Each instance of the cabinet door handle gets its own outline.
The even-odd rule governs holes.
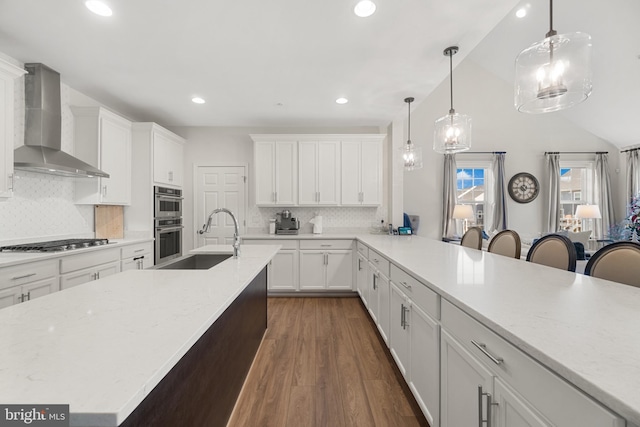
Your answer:
[[[15,276],[10,279],[12,280],[17,280],[34,276],[37,274],[35,273],[30,273],[25,275],[19,276]]]
[[[25,302],[24,301],[24,294],[21,294],[18,298],[19,303]]]
[[[403,329],[407,329],[405,328],[409,326],[409,324],[407,320],[407,314],[409,310],[409,308],[408,307],[403,305]]]
[[[316,192],[316,202],[319,202],[320,200],[320,192]]]
[[[332,244],[322,244],[319,246],[324,247],[332,247]]]
[[[401,304],[401,322],[400,322],[403,329],[404,329],[405,315],[404,304]]]
[[[374,274],[373,277],[373,290],[377,290],[377,286],[376,281],[377,283],[377,276],[378,278],[377,274]]]
[[[358,270],[361,271],[362,269],[362,264],[361,266],[362,259],[359,258],[358,261]]]
[[[173,180],[173,171],[168,171],[168,179],[171,183]]]
[[[497,402],[493,403],[491,393],[484,393],[481,385],[478,385],[478,419],[479,423],[478,426],[482,427],[485,422],[487,427],[492,427],[492,406],[498,406]],[[486,404],[485,408],[486,414],[486,419],[483,415],[483,396],[486,396]]]
[[[142,252],[146,249],[143,248],[142,249],[138,249],[133,252],[135,253]]]
[[[275,196],[274,201],[277,202],[278,200],[278,194],[277,192],[273,193],[275,194],[274,198]]]
[[[27,296],[27,301],[30,301],[30,291],[28,291]]]
[[[413,289],[412,288],[412,286],[408,284],[408,283],[404,281],[400,281],[399,283],[404,287],[409,290]]]
[[[471,343],[476,347],[493,362],[497,365],[503,364],[504,360],[504,359],[500,357],[497,357],[491,354],[486,348],[486,344],[482,343],[479,343],[474,340],[471,340]]]
[[[14,189],[14,174],[10,174],[7,176],[8,184],[8,189],[9,191],[13,191]]]

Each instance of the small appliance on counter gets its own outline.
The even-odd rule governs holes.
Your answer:
[[[291,216],[291,212],[285,209],[280,213],[275,214],[279,217],[276,221],[276,229],[275,233],[282,235],[297,235],[299,230],[299,220],[296,218]]]
[[[314,217],[309,221],[313,226],[313,234],[322,234],[323,225],[322,216],[316,213]]]

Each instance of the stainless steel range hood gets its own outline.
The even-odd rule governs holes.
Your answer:
[[[14,151],[14,168],[18,169],[49,174],[76,177],[110,177],[108,174],[89,164],[61,151],[61,115],[60,76],[57,72],[42,64],[37,63],[25,64],[25,69],[29,72],[25,77],[25,145],[18,148]]]

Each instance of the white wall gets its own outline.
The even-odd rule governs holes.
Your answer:
[[[209,165],[241,166],[246,164],[249,174],[248,185],[247,232],[266,232],[268,228],[268,220],[284,208],[259,208],[255,206],[253,191],[253,143],[249,134],[331,134],[370,133],[385,133],[386,129],[382,130],[374,127],[326,128],[276,128],[198,127],[172,127],[172,131],[187,139],[185,150],[185,181],[182,193],[186,202],[183,208],[183,220],[185,227],[184,252],[194,247],[195,230],[193,222],[193,177],[194,165],[204,166]],[[301,223],[301,232],[311,232],[311,226],[308,222],[316,211],[323,215],[323,225],[325,232],[335,229],[368,228],[373,222],[383,219],[388,222],[388,212],[387,205],[388,195],[385,187],[383,204],[380,208],[296,207],[290,209],[295,217],[299,218]],[[385,181],[387,171],[385,167]]]
[[[542,189],[537,199],[528,204],[519,204],[508,198],[509,228],[516,230],[524,239],[538,235],[546,222],[545,212],[547,204],[545,151],[609,151],[612,187],[614,193],[620,189],[619,178],[615,172],[620,166],[619,150],[611,144],[577,127],[557,113],[530,115],[517,112],[513,106],[513,85],[496,77],[468,58],[454,69],[454,107],[458,113],[471,115],[473,122],[471,151],[506,151],[505,167],[507,180],[517,172],[530,172],[539,179]],[[449,92],[449,80],[447,77],[427,99],[415,101],[420,104],[412,113],[411,140],[423,147],[424,167],[420,170],[404,173],[404,206],[407,213],[421,215],[421,227],[418,234],[438,239],[442,232],[441,221],[443,156],[432,151],[434,121],[447,113],[450,105]],[[616,217],[622,217],[624,205],[617,196]],[[562,155],[561,160],[586,159],[586,156]],[[473,154],[456,155],[458,160],[474,160]]]

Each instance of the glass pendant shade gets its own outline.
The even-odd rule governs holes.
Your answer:
[[[469,150],[471,146],[471,130],[472,120],[470,116],[460,114],[453,112],[442,117],[435,122],[433,150],[439,153],[446,154],[451,154],[464,151]]]
[[[436,120],[434,127],[434,134],[433,151],[444,154],[451,154],[464,151],[469,150],[471,146],[471,116],[456,113],[453,107],[453,85],[452,62],[452,56],[458,52],[458,46],[447,47],[443,52],[445,56],[449,56],[450,68],[450,94],[451,106],[448,114]]]
[[[410,140],[400,149],[403,151],[402,156],[404,169],[409,171],[422,168],[423,166],[422,148],[415,146]]]
[[[522,51],[516,59],[515,79],[515,106],[519,111],[529,113],[546,113],[569,108],[587,99],[592,90],[592,83],[590,67],[591,57],[591,37],[585,33],[577,32],[569,34],[552,35]]]
[[[407,143],[399,149],[402,151],[403,168],[408,171],[422,168],[423,164],[422,149],[411,142],[411,117],[410,113],[411,103],[415,99],[412,97],[408,97],[403,100],[408,106],[408,136]]]

